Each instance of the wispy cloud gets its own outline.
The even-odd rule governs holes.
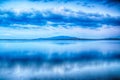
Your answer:
[[[0,27],[0,38],[4,39],[8,38],[6,39],[11,38],[17,38],[21,39],[19,38],[30,39],[44,37],[60,36],[63,35],[68,36],[72,36],[82,38],[99,38],[114,37],[120,37],[119,31],[120,33],[119,27],[112,27],[114,26],[109,27],[105,26],[95,29],[86,28],[82,28],[78,26],[79,27],[70,27],[66,28],[62,27],[55,27],[51,26],[47,27],[49,26],[39,27],[39,26],[37,27],[36,25],[36,28],[18,28],[14,29],[9,27],[9,28]],[[35,25],[28,25],[32,27],[33,26]],[[25,26],[24,24],[23,26]],[[8,35],[9,34],[11,35]]]

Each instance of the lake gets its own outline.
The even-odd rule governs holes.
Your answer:
[[[27,41],[7,41],[1,40],[0,43],[0,80],[100,80],[120,80],[120,41],[118,40],[70,40],[55,40]]]

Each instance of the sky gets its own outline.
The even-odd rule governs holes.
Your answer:
[[[115,38],[120,38],[120,8],[119,10],[120,5],[120,1],[118,0],[71,0],[0,0],[0,39],[25,39],[44,38],[56,36],[69,36],[81,38],[110,38],[108,37]]]

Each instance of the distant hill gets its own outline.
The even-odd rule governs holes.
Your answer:
[[[43,38],[38,38],[34,40],[79,40],[81,38],[67,36],[57,36],[53,37]]]
[[[53,36],[55,37],[42,38],[38,38],[33,40],[120,40],[120,38],[107,38],[95,39],[85,38],[81,38],[68,36]]]
[[[29,39],[0,39],[0,40],[13,41],[25,41],[38,40],[120,40],[120,38],[101,38],[97,39],[85,38],[81,38],[68,36],[55,36],[53,37],[43,38]]]

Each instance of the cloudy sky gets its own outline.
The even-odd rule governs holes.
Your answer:
[[[99,38],[116,37],[120,37],[120,11],[119,9],[120,5],[120,1],[118,0],[0,0],[0,39],[27,39],[43,37],[60,36],[71,36],[83,38]]]

